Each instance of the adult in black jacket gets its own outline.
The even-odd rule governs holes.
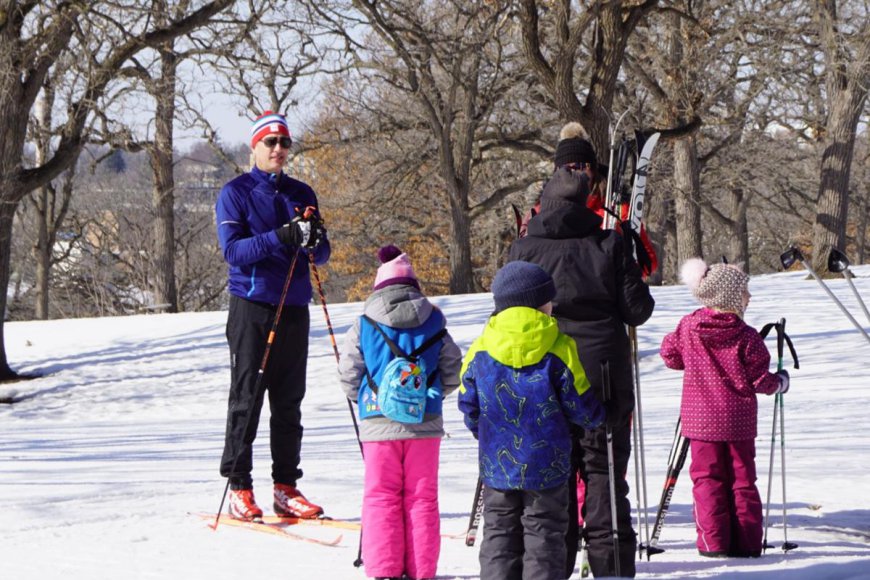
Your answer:
[[[633,385],[629,341],[625,325],[639,326],[652,315],[654,301],[629,248],[615,231],[601,229],[601,218],[585,206],[589,188],[587,175],[565,168],[559,168],[542,191],[540,212],[529,221],[527,237],[516,240],[510,250],[509,259],[537,263],[550,273],[556,283],[557,293],[553,303],[553,313],[561,331],[575,339],[579,356],[595,393],[601,395],[601,362],[609,361],[611,381],[611,399],[607,406],[608,423],[613,429],[621,576],[635,576],[636,536],[631,523],[631,510],[625,476],[631,451],[631,416],[634,406]],[[594,576],[616,576],[612,532],[612,523],[605,428],[575,432],[573,460],[585,483],[584,515],[590,567]],[[566,539],[569,546],[566,579],[574,570],[578,536],[576,493],[572,495],[571,528]]]

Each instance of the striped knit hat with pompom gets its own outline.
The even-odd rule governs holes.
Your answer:
[[[700,258],[691,258],[682,265],[680,273],[681,280],[689,287],[693,295],[704,307],[726,312],[731,312],[742,315],[744,298],[748,290],[749,277],[738,265],[719,263],[709,266]]]
[[[253,149],[261,139],[269,135],[274,134],[291,137],[289,127],[284,116],[267,110],[254,121],[251,131],[251,146]]]

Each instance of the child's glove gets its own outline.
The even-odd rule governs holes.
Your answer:
[[[779,386],[775,393],[776,394],[783,394],[788,392],[790,384],[790,379],[788,371],[783,369],[776,372],[779,379]]]

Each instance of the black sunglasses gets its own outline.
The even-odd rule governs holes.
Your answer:
[[[284,149],[289,149],[292,144],[292,138],[285,136],[280,137],[270,136],[262,139],[262,143],[269,149],[274,148],[276,144],[280,144],[280,147]]]

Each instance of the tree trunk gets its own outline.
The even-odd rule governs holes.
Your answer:
[[[15,214],[16,204],[6,203],[0,203],[0,290],[0,334],[0,382],[17,378],[17,374],[9,367],[5,347],[5,340],[4,333],[7,304],[7,289],[10,281],[11,243],[13,220]],[[7,195],[3,197],[12,197],[16,195],[11,184],[0,179],[0,189]]]
[[[450,255],[450,294],[466,294],[475,292],[475,287],[471,255],[471,220],[467,207],[462,207],[458,200],[467,200],[467,193],[457,192],[450,195],[450,202],[452,219],[451,224],[451,237],[449,241]]]
[[[696,145],[694,135],[675,142],[674,147],[674,190],[677,249],[677,263],[681,264],[691,257],[703,257],[700,206],[698,202],[700,186],[700,167],[698,161]]]
[[[36,293],[35,318],[39,320],[47,320],[49,316],[49,292],[52,246],[54,237],[49,230],[53,221],[49,201],[51,197],[50,185],[46,185],[36,190],[36,200],[37,240],[35,245],[32,249],[32,254],[36,261]],[[36,144],[36,165],[43,165],[50,157],[52,114],[54,103],[54,87],[49,75],[43,85],[43,98],[37,115],[39,134]]]
[[[32,252],[36,262],[36,293],[35,318],[39,320],[49,320],[49,296],[52,243],[49,233],[50,216],[49,211],[49,189],[46,185],[37,191],[38,198],[37,205],[37,225],[38,229],[37,240]]]
[[[151,267],[151,274],[153,278],[153,292],[154,306],[162,312],[178,312],[178,303],[175,276],[174,186],[173,147],[174,142],[173,127],[175,107],[177,56],[172,52],[171,43],[169,47],[161,52],[161,76],[156,85],[155,140],[154,147],[150,149],[151,162],[154,175],[153,204],[156,218],[154,226],[154,243]]]
[[[147,46],[154,47],[209,23],[212,17],[232,4],[232,0],[214,0],[204,4],[185,17],[164,28],[149,27],[149,32],[120,41],[107,38],[99,46],[100,55],[87,53],[72,55],[88,65],[89,76],[79,95],[81,101],[69,103],[67,124],[50,160],[39,167],[23,169],[27,126],[34,101],[51,64],[63,53],[70,53],[70,39],[77,28],[75,20],[89,15],[93,3],[61,3],[59,8],[39,7],[45,11],[33,17],[39,22],[39,36],[29,36],[22,25],[24,18],[5,18],[0,26],[0,156],[0,290],[0,312],[4,317],[0,319],[0,380],[16,376],[8,366],[3,337],[3,324],[7,300],[6,293],[10,277],[10,268],[12,220],[17,206],[28,192],[45,185],[74,163],[81,150],[88,117],[104,93],[107,85],[125,62]],[[18,7],[19,3],[4,2],[3,7]],[[31,10],[41,3],[29,2],[26,10]]]
[[[827,124],[826,144],[822,157],[820,182],[816,210],[816,218],[813,229],[813,248],[812,265],[814,270],[819,273],[826,272],[827,258],[832,247],[845,251],[846,239],[846,224],[848,212],[850,170],[853,157],[857,124],[866,99],[866,89],[859,89],[858,93],[850,86],[831,98],[831,109]]]
[[[856,259],[858,264],[863,264],[865,260],[867,237],[868,221],[870,210],[870,190],[865,190],[863,198],[861,202],[861,210],[860,217],[858,221],[858,229],[856,237],[857,255]]]
[[[8,365],[5,349],[5,335],[4,330],[8,300],[7,293],[11,275],[11,254],[13,221],[17,207],[26,194],[19,180],[27,123],[30,107],[25,98],[24,87],[15,74],[9,74],[8,70],[14,70],[13,51],[16,46],[5,38],[0,44],[0,70],[4,71],[0,76],[0,160],[0,381],[14,379],[19,377]]]
[[[743,189],[739,187],[734,187],[730,193],[730,224],[732,229],[729,238],[729,254],[728,258],[735,263],[743,263],[745,272],[750,273],[750,260],[747,215],[747,204]]]
[[[654,248],[658,261],[658,269],[648,277],[647,282],[651,285],[661,285],[665,279],[667,247],[668,210],[669,200],[667,195],[662,195],[657,191],[652,191],[647,187],[644,213],[645,217],[644,222],[647,234]],[[664,146],[659,144],[659,151],[663,152]]]

